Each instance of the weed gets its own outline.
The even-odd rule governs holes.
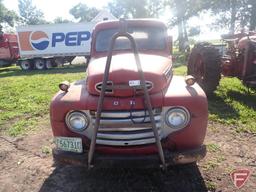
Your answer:
[[[215,191],[217,187],[216,183],[215,183],[211,181],[205,181],[206,186],[208,190],[213,191]]]
[[[211,144],[207,144],[207,150],[210,152],[217,152],[221,150],[219,145],[214,143],[209,143]]]
[[[202,167],[203,167],[203,170],[208,171],[212,170],[219,166],[225,159],[225,157],[223,155],[219,154],[217,154],[217,156],[212,158],[205,163]]]
[[[43,153],[47,155],[51,154],[51,147],[47,146],[42,146],[42,150],[41,148],[42,152]]]

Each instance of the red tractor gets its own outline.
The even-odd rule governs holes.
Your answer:
[[[190,54],[188,62],[188,74],[194,76],[196,80],[204,90],[207,95],[212,94],[217,87],[218,86],[221,75],[232,77],[236,77],[242,80],[243,84],[248,87],[252,88],[256,88],[256,32],[251,32],[248,34],[243,33],[232,35],[223,35],[222,37],[226,44],[225,46],[219,47],[223,50],[215,48],[218,47],[208,43],[199,43],[195,45]]]
[[[106,21],[96,25],[92,35],[91,58],[88,68],[88,74],[86,80],[77,81],[70,85],[67,81],[60,84],[60,90],[52,100],[50,110],[51,124],[57,147],[53,150],[53,156],[56,161],[68,163],[78,163],[90,167],[94,164],[104,162],[120,163],[125,167],[129,161],[143,166],[150,165],[160,165],[164,168],[172,164],[181,164],[194,162],[205,157],[206,149],[203,143],[206,132],[208,116],[208,107],[206,95],[193,79],[173,76],[170,40],[167,34],[167,28],[161,21],[145,19],[141,20]]]

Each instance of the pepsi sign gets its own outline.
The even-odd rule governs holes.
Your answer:
[[[49,44],[49,38],[46,33],[45,33],[41,31],[36,31],[32,33],[31,32],[30,40],[31,44],[34,49],[43,50],[47,48]]]
[[[45,32],[41,31],[37,31],[31,32],[33,31],[26,31],[24,32],[19,32],[20,41],[22,41],[24,46],[21,46],[21,50],[24,51],[31,51],[36,49],[39,50],[45,50],[49,45],[52,47],[56,47],[58,44],[63,43],[67,46],[81,46],[83,42],[89,41],[91,37],[91,33],[88,31],[77,31],[65,33],[61,32],[53,33],[50,39],[47,34]]]
[[[91,35],[89,31],[80,31],[78,32],[68,32],[67,34],[61,33],[53,33],[52,38],[52,47],[55,47],[57,43],[64,42],[66,46],[80,46],[83,41],[88,41],[90,39]]]
[[[91,37],[92,33],[95,23],[89,22],[85,23],[75,23],[55,24],[39,25],[23,26],[17,27],[18,39],[19,49],[21,57],[30,58],[39,57],[72,56],[77,56],[90,55],[91,43]]]

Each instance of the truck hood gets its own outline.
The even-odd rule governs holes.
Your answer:
[[[139,75],[136,64],[133,54],[120,54],[118,55],[114,55],[112,58],[109,76],[108,80],[108,84],[115,86],[122,87],[122,89],[115,88],[106,90],[106,96],[117,96],[122,97],[133,96],[135,93],[133,88],[129,86],[129,81],[140,80]],[[161,56],[143,54],[139,54],[146,82],[150,95],[161,91],[169,85],[172,75],[172,65],[171,58],[168,58]],[[93,95],[99,95],[100,93],[107,57],[101,57],[103,58],[92,59],[88,67],[87,88],[89,93]]]

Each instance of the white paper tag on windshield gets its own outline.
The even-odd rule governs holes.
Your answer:
[[[140,86],[140,80],[130,80],[129,83],[130,88],[131,87]]]

